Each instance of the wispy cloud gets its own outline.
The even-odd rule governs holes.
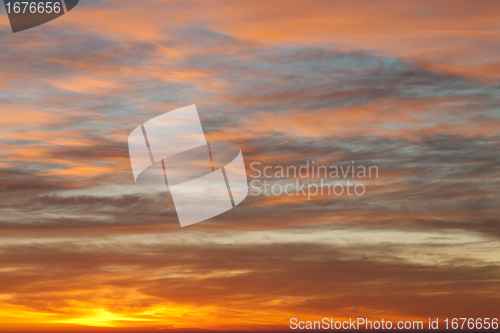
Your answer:
[[[245,331],[286,329],[290,318],[355,317],[403,319],[438,317],[494,317],[499,298],[499,197],[500,103],[498,67],[498,2],[447,1],[347,1],[139,1],[84,1],[71,13],[37,28],[13,35],[4,20],[0,22],[0,124],[0,328],[23,331],[84,331],[96,328],[128,330],[220,329]],[[196,103],[208,141],[236,142],[242,149],[250,179],[267,180],[248,167],[259,161],[258,171],[267,166],[301,166],[310,161],[326,166],[377,165],[379,177],[365,180],[365,196],[249,196],[241,205],[225,214],[187,228],[180,228],[169,192],[145,192],[134,185],[126,141],[131,130],[157,114]],[[294,179],[271,179],[275,183]]]

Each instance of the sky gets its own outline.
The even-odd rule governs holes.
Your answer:
[[[13,34],[3,6],[0,12],[0,331],[121,332],[188,330],[264,331],[289,329],[290,318],[309,320],[358,318],[426,321],[430,318],[494,318],[500,307],[500,57],[500,2],[495,0],[349,1],[322,0],[180,1],[82,0],[70,13],[41,26]],[[365,185],[364,195],[249,195],[238,207],[204,222],[181,228],[169,191],[145,191],[134,183],[126,140],[133,129],[159,114],[196,103],[207,142],[233,142],[241,148],[249,179],[281,184],[296,180],[258,176],[266,167],[315,165],[332,166],[377,166],[378,177],[349,180]]]

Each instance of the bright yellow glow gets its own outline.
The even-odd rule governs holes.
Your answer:
[[[122,326],[116,322],[125,321],[153,321],[150,319],[143,319],[124,316],[112,313],[103,308],[93,309],[93,314],[87,317],[83,317],[61,321],[61,323],[70,323],[89,326],[110,327],[115,327]]]

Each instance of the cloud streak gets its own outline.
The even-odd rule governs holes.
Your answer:
[[[454,317],[494,317],[499,303],[499,196],[500,104],[498,68],[498,2],[442,1],[411,2],[331,1],[155,1],[141,2],[108,0],[81,3],[77,9],[53,22],[18,34],[11,34],[6,22],[0,20],[0,126],[0,329],[23,331],[82,331],[207,330],[250,331],[287,329],[290,317],[309,319],[362,317],[400,320]],[[147,192],[135,186],[128,157],[127,138],[131,130],[160,113],[196,103],[208,142],[236,142],[242,149],[249,178],[284,184],[296,179],[268,179],[249,168],[253,164],[261,173],[266,166],[304,166],[309,160],[324,166],[377,165],[379,178],[364,179],[365,196],[250,196],[234,210],[187,228],[180,228],[169,192]]]

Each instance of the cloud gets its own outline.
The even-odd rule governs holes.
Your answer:
[[[214,319],[224,318],[235,310],[238,320],[257,324],[252,313],[268,313],[259,318],[268,320],[271,325],[280,320],[282,328],[291,316],[320,318],[324,316],[342,318],[350,316],[353,308],[371,317],[383,314],[384,318],[426,318],[430,316],[449,317],[471,311],[469,304],[489,304],[491,307],[479,307],[476,311],[492,311],[498,299],[498,291],[485,295],[479,292],[486,287],[494,289],[499,272],[496,265],[451,257],[440,264],[416,264],[397,257],[408,245],[389,243],[370,245],[359,241],[354,249],[351,245],[286,241],[280,244],[253,244],[251,235],[247,242],[231,241],[228,235],[199,242],[197,246],[167,237],[153,238],[135,236],[136,242],[116,240],[104,242],[96,238],[86,244],[69,240],[33,243],[29,246],[2,246],[2,265],[13,268],[2,273],[2,292],[12,295],[7,304],[26,307],[32,311],[52,312],[58,319],[84,316],[86,310],[69,310],[74,302],[102,307],[119,317],[130,315],[137,320],[147,319],[159,324],[175,315],[165,313],[161,317],[147,311],[162,306],[189,309],[199,308],[202,315],[209,307]],[[413,251],[418,252],[433,246],[435,251],[442,251],[454,245],[436,242],[432,245],[425,241],[421,244],[412,244]],[[191,322],[194,327],[204,322],[213,327],[218,323],[192,313]],[[121,304],[116,303],[117,297],[123,297]],[[42,288],[45,294],[37,296]],[[415,302],[403,302],[411,298]]]
[[[111,1],[85,2],[67,16],[21,34],[11,34],[4,22],[0,22],[3,49],[0,53],[0,117],[3,127],[0,136],[0,321],[11,330],[33,330],[33,323],[48,330],[85,331],[92,327],[137,331],[165,329],[256,330],[285,329],[291,316],[348,318],[355,317],[410,319],[493,316],[498,299],[498,225],[499,123],[497,2],[439,1],[378,3],[363,1],[218,1],[151,1],[145,2]],[[250,179],[267,180],[248,167],[257,161],[261,172],[265,166],[304,166],[308,161],[327,166],[378,166],[379,178],[365,179],[365,196],[250,196],[236,209],[189,228],[180,228],[169,192],[145,192],[134,185],[126,141],[132,129],[157,115],[195,102],[208,140],[236,142],[242,149]],[[283,184],[294,179],[272,179],[268,181]]]

